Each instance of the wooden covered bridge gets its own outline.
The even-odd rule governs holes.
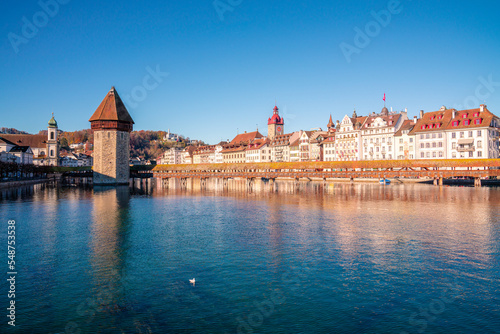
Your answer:
[[[500,177],[500,159],[437,159],[435,160],[402,160],[380,161],[345,161],[323,162],[301,162],[221,164],[160,165],[137,171],[138,174],[147,173],[155,178],[164,179],[176,178],[181,180],[181,185],[186,179],[193,178],[201,179],[202,185],[208,178],[219,178],[223,179],[238,178],[246,178],[249,185],[257,178],[269,179],[273,181],[278,178],[294,179],[298,182],[301,178],[325,180],[335,178],[345,178],[353,180],[359,178],[372,178],[379,179],[394,178],[433,179],[435,185],[443,185],[443,179],[450,178],[474,178],[476,186],[481,186],[481,179]]]

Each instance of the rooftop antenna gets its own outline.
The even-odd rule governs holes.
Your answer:
[[[258,124],[256,124],[257,130],[258,132]]]

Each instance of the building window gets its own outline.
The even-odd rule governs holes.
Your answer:
[[[49,139],[54,140],[54,132],[51,132],[50,135],[51,138]]]
[[[477,153],[478,157],[482,157],[482,151],[478,151]]]
[[[426,134],[426,139],[429,139],[430,138],[430,134]]]
[[[471,152],[473,151],[469,152],[469,157],[472,158],[473,156],[473,152]]]
[[[430,152],[427,152],[426,155],[427,158],[430,158]]]
[[[480,130],[477,131],[477,136],[480,137],[482,136],[482,131]]]
[[[438,138],[443,138],[443,134],[441,133],[439,133]]]
[[[452,122],[452,126],[455,126],[453,127],[458,126],[459,122],[460,121],[454,121]]]
[[[453,142],[452,145],[452,149],[456,149],[456,142]]]
[[[426,143],[426,148],[430,148],[430,143]]]
[[[442,158],[443,157],[443,153],[441,150],[439,153],[439,157]]]
[[[403,146],[400,146],[399,149],[399,151],[403,151]]]
[[[451,135],[452,138],[456,138],[456,134],[454,131]]]
[[[50,156],[53,157],[54,155],[54,150],[50,150]]]
[[[438,147],[441,147],[439,148],[443,147],[443,143],[441,142],[439,142],[438,145]]]
[[[481,119],[475,119],[474,124],[476,125],[480,125],[481,123]]]
[[[421,148],[424,148],[424,143],[421,143]]]
[[[400,145],[401,144],[403,143],[403,139],[401,137],[399,140]]]
[[[453,152],[452,154],[452,158],[456,158],[456,152]]]
[[[477,141],[477,146],[478,148],[482,148],[482,141]]]
[[[469,137],[472,138],[473,136],[473,131],[469,131]]]
[[[411,143],[413,143],[413,138],[410,138],[409,141]]]
[[[421,152],[421,158],[424,158],[424,152]]]
[[[436,152],[433,152],[433,157],[435,158],[437,156]]]
[[[464,132],[460,132],[460,138],[464,138],[464,134],[465,136]]]
[[[420,139],[424,139],[424,135],[422,133],[420,136]]]
[[[435,142],[434,143],[433,141],[432,146],[434,149],[437,145],[437,143]]]

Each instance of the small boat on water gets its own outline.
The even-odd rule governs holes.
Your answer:
[[[392,182],[388,179],[381,179],[379,180],[380,184],[387,185],[388,185]]]

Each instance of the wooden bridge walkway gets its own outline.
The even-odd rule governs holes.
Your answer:
[[[209,178],[245,178],[249,179],[256,178],[276,179],[283,178],[299,179],[304,178],[314,179],[343,178],[353,179],[360,178],[374,178],[378,179],[393,178],[430,178],[435,180],[435,184],[442,184],[444,178],[470,177],[476,179],[476,186],[480,186],[480,179],[500,176],[500,159],[462,159],[444,160],[404,160],[382,161],[355,161],[317,162],[267,163],[217,164],[167,165],[158,165],[150,170],[138,171],[138,173],[151,173],[156,178],[164,179],[175,178],[181,179],[192,178],[204,179]]]

